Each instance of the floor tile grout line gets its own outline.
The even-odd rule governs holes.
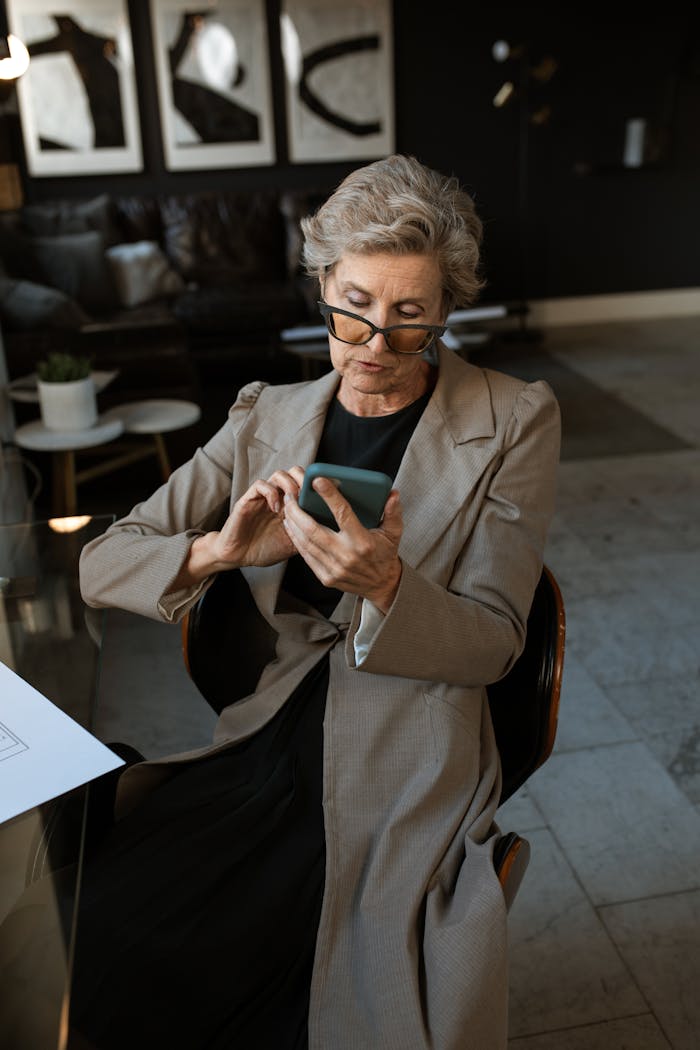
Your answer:
[[[610,908],[621,907],[648,902],[661,901],[674,898],[680,898],[689,895],[700,893],[700,881],[694,885],[685,889],[673,890],[663,893],[653,893],[638,897],[632,897],[618,900],[602,902],[592,905],[596,910],[601,911]]]
[[[586,887],[577,872],[554,828],[548,824],[549,833],[570,872],[572,877],[595,916],[596,923],[608,942],[619,961],[623,970],[627,975],[631,983],[637,990],[642,1000],[648,1007],[649,1011],[655,1018],[660,1026],[660,1021],[656,1015],[653,1007],[641,987],[630,967],[621,952],[620,948],[612,937]]]
[[[600,1028],[618,1021],[627,1021],[649,1017],[653,1018],[667,1042],[670,1050],[674,1050],[673,1045],[657,1016],[651,1010],[621,1015],[614,1018],[607,1018],[600,1021],[595,1021],[582,1024],[561,1026],[551,1029],[546,1029],[525,1033],[509,1039],[508,1045],[510,1046],[522,1040],[528,1040],[542,1036],[547,1037],[565,1033],[581,1031],[588,1029]]]

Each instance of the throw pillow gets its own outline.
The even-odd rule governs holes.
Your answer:
[[[41,282],[59,289],[78,302],[89,312],[98,313],[114,309],[118,304],[117,295],[111,271],[106,258],[102,235],[95,231],[81,233],[31,238],[31,248],[41,276]]]
[[[156,242],[148,241],[139,241],[112,246],[106,250],[106,255],[111,268],[121,305],[131,307],[159,298],[174,295],[184,290],[185,285],[181,276],[171,268],[164,253]]]
[[[0,278],[0,319],[11,330],[27,330],[44,327],[75,329],[88,322],[89,318],[77,302],[60,290],[24,280]]]

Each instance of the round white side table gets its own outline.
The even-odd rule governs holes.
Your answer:
[[[200,419],[201,409],[196,403],[184,400],[168,399],[150,399],[131,402],[115,406],[107,411],[102,418],[121,422],[125,434],[135,434],[150,435],[152,442],[143,447],[143,455],[153,454],[157,455],[164,481],[170,476],[171,468],[163,434],[194,424]]]
[[[53,478],[53,505],[56,516],[76,514],[78,484],[125,466],[148,456],[157,456],[164,482],[170,475],[172,469],[162,434],[194,424],[201,417],[201,408],[193,402],[170,399],[153,399],[117,405],[102,414],[94,426],[85,430],[63,431],[48,429],[39,419],[17,428],[15,439],[20,447],[52,454]],[[117,442],[112,448],[112,453],[91,466],[76,471],[75,453],[111,442],[122,435],[148,435],[148,440],[140,442]]]
[[[105,444],[120,436],[124,429],[122,421],[118,418],[108,419],[102,414],[94,426],[83,430],[55,430],[45,427],[41,419],[19,426],[15,433],[15,441],[21,447],[35,451],[52,453],[53,500],[56,515],[71,515],[75,513],[77,504],[76,488],[78,483],[105,471],[106,463],[77,473],[75,467],[75,451]],[[111,469],[114,461],[108,459],[107,466]]]

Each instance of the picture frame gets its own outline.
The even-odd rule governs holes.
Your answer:
[[[30,67],[17,82],[18,106],[28,173],[32,177],[85,175],[141,171],[143,166],[131,31],[126,0],[5,0],[9,29],[24,42],[30,53]]]
[[[324,0],[322,5],[315,0],[282,0],[280,34],[285,83],[289,160],[294,163],[360,159],[371,160],[394,152],[395,141],[393,50],[393,30],[391,0]]]
[[[275,150],[268,35],[264,0],[205,0],[194,6],[190,0],[151,0],[150,7],[165,167],[172,170],[257,166],[275,163]]]

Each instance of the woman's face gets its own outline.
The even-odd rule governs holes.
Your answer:
[[[322,282],[322,295],[326,303],[361,315],[380,328],[400,324],[421,324],[438,325],[444,322],[442,307],[442,282],[436,257],[428,254],[395,255],[387,253],[360,254],[346,253]],[[376,333],[368,343],[359,346],[345,343],[328,334],[332,365],[342,377],[338,396],[344,407],[358,415],[378,415],[396,411],[420,397],[429,387],[430,367],[421,354],[411,355],[394,352],[389,348],[383,335]]]

